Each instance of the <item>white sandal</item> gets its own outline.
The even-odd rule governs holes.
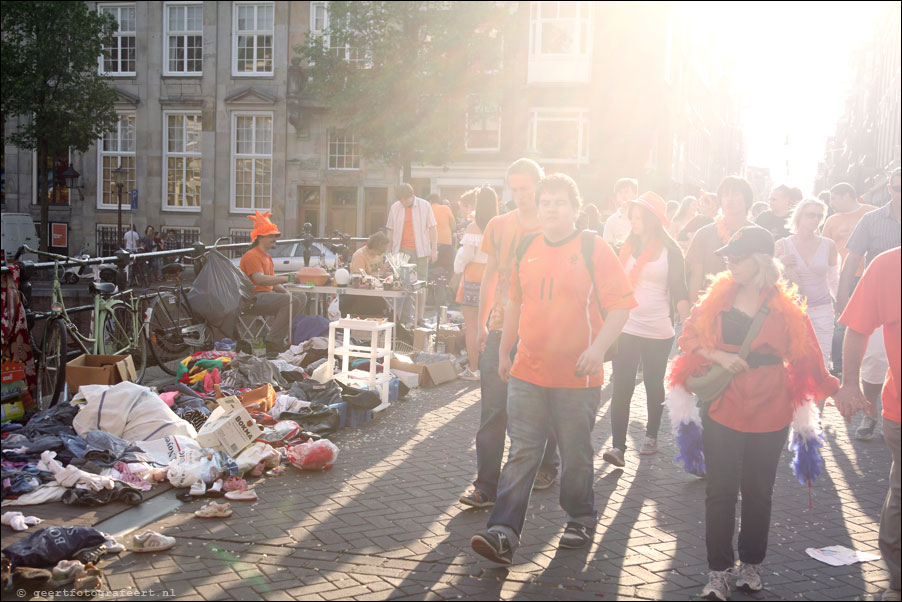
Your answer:
[[[230,491],[225,494],[225,498],[234,501],[258,501],[258,496],[254,490],[240,490],[236,491]]]
[[[196,517],[205,518],[226,518],[232,515],[232,511],[229,503],[224,503],[210,502],[194,513]]]

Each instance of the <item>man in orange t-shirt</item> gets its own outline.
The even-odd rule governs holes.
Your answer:
[[[481,249],[488,256],[480,291],[478,319],[480,335],[480,347],[484,347],[479,360],[481,399],[480,425],[476,437],[477,475],[471,492],[460,497],[458,501],[468,506],[480,508],[493,505],[496,497],[505,445],[508,419],[507,408],[507,383],[501,380],[498,372],[500,343],[504,318],[504,307],[507,302],[511,271],[517,246],[521,238],[527,233],[540,231],[535,202],[535,187],[545,174],[535,161],[526,158],[517,160],[509,166],[506,176],[507,185],[513,195],[518,208],[511,212],[493,217],[485,227]],[[550,488],[555,482],[559,462],[554,435],[549,433],[545,455],[534,483],[534,489],[539,490]],[[484,327],[488,319],[489,331]]]
[[[249,315],[275,316],[269,323],[268,335],[265,342],[268,351],[281,352],[287,348],[286,334],[289,334],[292,309],[291,296],[282,284],[297,282],[296,275],[275,276],[274,263],[269,253],[275,245],[280,233],[277,226],[270,221],[271,211],[261,213],[257,210],[254,216],[248,216],[256,224],[251,233],[252,246],[241,258],[239,267],[248,277],[255,286],[253,305],[244,312]],[[306,296],[303,292],[293,293],[298,309],[297,314],[303,313],[303,309],[306,305]]]
[[[563,465],[560,500],[568,521],[558,547],[581,548],[591,544],[598,518],[594,504],[592,431],[599,405],[604,357],[628,319],[630,309],[636,306],[631,284],[617,257],[604,240],[592,234],[592,269],[582,251],[582,233],[574,227],[580,204],[579,190],[571,177],[557,173],[542,180],[535,188],[542,233],[529,241],[514,264],[500,350],[499,376],[508,383],[508,431],[511,441],[510,452],[498,485],[498,498],[488,521],[488,530],[471,538],[473,551],[492,561],[510,565],[524,525],[532,485],[539,468],[549,423],[556,436]],[[510,353],[519,333],[520,340],[517,358],[511,363]]]
[[[879,536],[879,547],[890,572],[889,590],[883,596],[883,600],[898,600],[902,586],[902,548],[899,543],[902,539],[902,496],[900,492],[900,438],[902,414],[900,403],[900,388],[902,381],[902,310],[900,306],[900,289],[902,285],[902,249],[896,247],[877,256],[864,273],[840,319],[848,328],[845,336],[842,387],[834,396],[835,404],[848,423],[859,410],[867,409],[870,405],[861,389],[859,374],[869,339],[876,329],[883,327],[883,339],[889,366],[882,389],[883,421],[884,438],[893,458],[890,475],[890,487],[882,509]]]

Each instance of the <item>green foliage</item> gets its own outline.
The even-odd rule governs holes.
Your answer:
[[[2,1],[2,113],[4,118],[22,117],[18,129],[8,134],[8,140],[20,148],[38,150],[45,144],[48,151],[72,148],[85,152],[104,132],[114,128],[117,118],[114,108],[115,93],[104,77],[98,74],[98,59],[102,53],[104,43],[110,44],[117,25],[111,17],[98,14],[83,2],[50,1],[46,2],[24,2]]]
[[[329,17],[324,36],[311,36],[305,45],[295,46],[295,64],[306,66],[304,95],[329,111],[336,121],[358,136],[364,156],[404,168],[408,175],[410,162],[442,164],[452,160],[463,148],[467,99],[470,93],[488,94],[499,87],[485,66],[486,58],[494,56],[498,59],[504,27],[511,16],[501,2],[440,2],[418,1],[405,2],[335,1],[328,4]]]

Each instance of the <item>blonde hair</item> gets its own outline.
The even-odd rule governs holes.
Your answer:
[[[824,222],[828,211],[826,204],[817,198],[809,198],[801,201],[795,208],[792,215],[790,225],[790,230],[793,234],[798,233],[799,226],[802,216],[802,214],[806,207],[812,206],[816,206],[820,208],[824,215],[817,227],[818,230]]]
[[[749,284],[759,290],[764,290],[777,284],[782,278],[782,266],[778,260],[770,254],[762,253],[753,253],[751,257],[756,263],[758,267],[758,272]]]

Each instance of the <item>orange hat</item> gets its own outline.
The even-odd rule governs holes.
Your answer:
[[[255,209],[255,216],[248,216],[255,224],[250,236],[252,241],[256,239],[259,236],[274,235],[281,235],[281,234],[277,226],[270,221],[271,212],[269,211],[262,213]]]
[[[648,191],[641,195],[638,200],[630,201],[630,205],[638,205],[643,207],[648,210],[662,223],[665,228],[669,227],[670,223],[666,216],[666,203],[664,199],[654,192]]]

